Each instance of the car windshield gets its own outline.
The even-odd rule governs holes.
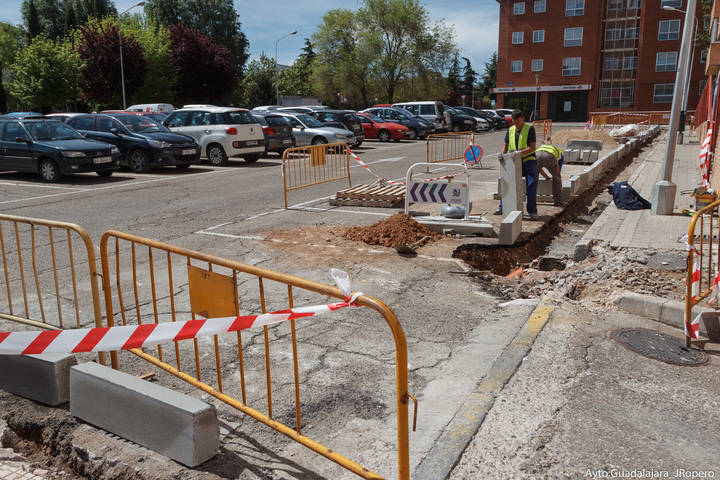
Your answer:
[[[27,121],[23,123],[35,141],[52,141],[76,139],[83,139],[84,137],[78,132],[68,125],[56,120],[40,120],[36,121]]]
[[[295,117],[307,127],[312,128],[319,128],[324,127],[324,124],[319,121],[315,118],[309,115],[305,114],[299,114]]]
[[[170,130],[153,120],[153,119],[146,116],[132,115],[123,115],[114,117],[121,122],[130,132],[138,133],[165,132]]]
[[[400,116],[407,119],[411,119],[415,117],[408,111],[404,109],[400,108],[393,110]]]
[[[365,114],[365,117],[370,118],[372,121],[381,123],[385,121],[381,118],[373,114]]]
[[[285,117],[279,116],[268,116],[266,117],[265,118],[266,122],[271,126],[286,126],[290,124],[289,120]]]

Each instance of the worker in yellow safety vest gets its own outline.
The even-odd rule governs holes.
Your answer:
[[[544,178],[548,178],[552,177],[552,191],[555,206],[563,206],[561,195],[562,193],[562,183],[561,170],[564,160],[563,151],[552,144],[544,144],[536,149],[535,153],[538,171]]]
[[[535,155],[536,143],[536,133],[533,126],[525,122],[524,114],[519,110],[514,110],[512,114],[513,126],[510,127],[505,137],[503,153],[511,151],[520,151],[522,156],[522,174],[526,180],[527,213],[530,218],[534,220],[538,216],[536,199],[537,195],[538,175],[537,163]],[[502,215],[502,201],[494,214]]]

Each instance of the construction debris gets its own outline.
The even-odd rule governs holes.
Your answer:
[[[344,238],[351,240],[363,242],[370,245],[379,245],[387,247],[393,247],[412,244],[428,236],[427,244],[442,237],[443,236],[418,223],[408,214],[396,214],[372,225],[361,227],[350,227],[345,231]]]

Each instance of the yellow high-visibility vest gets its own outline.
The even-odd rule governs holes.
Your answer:
[[[510,127],[508,134],[509,139],[508,148],[509,151],[522,150],[528,149],[528,138],[529,132],[531,125],[525,122],[519,134],[519,143],[517,146],[515,138],[517,130],[515,126]],[[535,160],[535,156],[534,152],[531,152],[521,158],[523,162],[530,160]]]

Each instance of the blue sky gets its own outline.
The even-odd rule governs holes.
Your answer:
[[[256,56],[264,52],[270,56],[274,56],[274,44],[276,39],[293,30],[299,33],[280,42],[278,48],[279,64],[291,64],[299,54],[305,37],[309,37],[314,32],[324,13],[333,8],[357,9],[360,4],[360,0],[323,0],[299,1],[277,0],[273,1],[243,0],[235,0],[235,6],[240,16],[244,31],[249,39],[251,55]],[[459,46],[461,55],[469,58],[477,72],[483,72],[482,64],[497,49],[498,29],[498,4],[496,0],[421,0],[429,12],[432,20],[444,19],[447,24],[454,26],[455,34],[455,43]],[[0,20],[15,24],[21,21],[20,10],[21,0],[0,0]],[[116,7],[121,11],[135,4],[138,0],[116,0]]]

